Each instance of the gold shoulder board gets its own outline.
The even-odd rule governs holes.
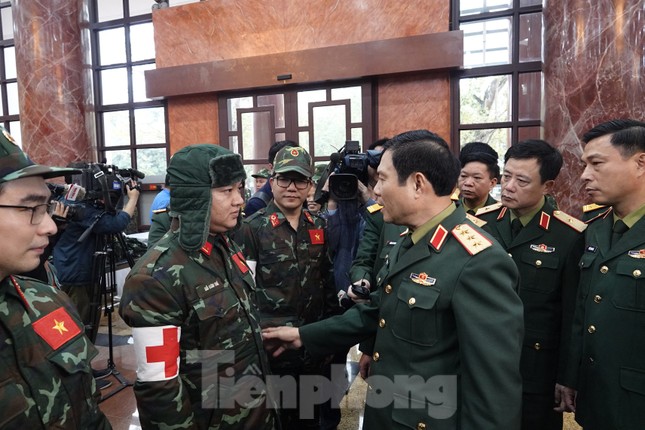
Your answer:
[[[553,212],[554,219],[555,218],[568,226],[581,233],[587,228],[587,224],[580,220],[576,218],[571,216],[566,213],[559,210]]]
[[[453,235],[470,255],[474,255],[493,245],[492,242],[487,238],[470,226],[466,224],[459,224],[451,232]]]
[[[384,207],[381,205],[376,203],[371,205],[367,208],[367,209],[369,213],[374,213],[379,211]]]
[[[608,206],[604,205],[600,205],[593,203],[592,204],[588,204],[583,206],[583,212],[586,213],[598,209],[603,208]]]
[[[474,224],[479,227],[482,227],[487,224],[487,222],[478,218],[477,217],[467,213],[466,216],[466,218]]]
[[[494,204],[486,206],[483,207],[478,210],[477,211],[475,215],[477,216],[492,212],[501,208],[503,203],[499,202]]]

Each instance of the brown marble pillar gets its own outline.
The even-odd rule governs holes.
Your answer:
[[[66,165],[72,161],[93,161],[96,156],[89,137],[94,127],[91,113],[87,108],[91,99],[89,69],[85,67],[84,50],[86,36],[87,20],[86,6],[84,0],[14,0],[13,7],[18,83],[20,98],[20,116],[23,148],[36,162],[53,165]]]
[[[601,122],[615,118],[626,118],[645,119],[645,6],[642,0],[580,0],[552,1],[548,0],[545,9],[546,46],[545,51],[545,139],[561,147],[565,160],[565,166],[558,179],[559,186],[555,193],[563,210],[579,215],[582,204],[588,203],[579,177],[582,171],[579,159],[582,150],[579,139],[587,130]]]

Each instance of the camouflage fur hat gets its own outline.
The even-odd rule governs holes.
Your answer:
[[[3,183],[14,180],[27,177],[39,176],[46,179],[71,174],[81,173],[78,169],[52,167],[35,164],[21,149],[16,143],[12,136],[2,127],[0,127],[0,183]]]
[[[298,147],[284,147],[276,155],[273,165],[273,173],[284,173],[293,171],[301,174],[308,178],[313,177],[313,169],[311,157],[304,148]]]
[[[188,251],[198,250],[204,245],[208,237],[210,227],[211,189],[229,185],[246,179],[246,174],[240,156],[220,146],[212,144],[198,144],[185,147],[174,154],[171,159],[167,170],[171,189],[170,206],[170,215],[179,218],[179,242],[182,248]]]

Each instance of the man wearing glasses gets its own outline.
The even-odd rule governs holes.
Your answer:
[[[267,206],[245,219],[237,236],[248,262],[254,273],[258,290],[257,299],[262,327],[267,327],[288,325],[297,327],[320,320],[331,312],[336,301],[330,260],[328,256],[324,220],[312,214],[303,207],[312,184],[313,168],[310,155],[301,147],[285,147],[278,152],[275,159],[273,172],[270,182],[274,198]],[[323,368],[320,360],[313,360],[302,351],[293,351],[277,359],[270,360],[272,373],[283,376],[290,376],[297,381],[301,375],[322,374]],[[317,416],[299,416],[300,404],[298,409],[280,409],[283,429],[318,429]]]
[[[56,225],[48,214],[51,195],[43,179],[76,173],[74,169],[62,169],[36,165],[20,150],[6,130],[0,127],[0,201],[2,246],[0,254],[0,361],[2,368],[0,379],[0,428],[110,429],[110,424],[98,408],[97,402],[99,395],[91,373],[90,361],[98,353],[84,333],[83,325],[69,298],[54,285],[46,285],[34,279],[17,275],[35,269],[40,263],[40,257],[49,243],[49,237],[56,233]]]

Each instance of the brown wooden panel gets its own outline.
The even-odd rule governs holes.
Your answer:
[[[305,83],[348,79],[401,73],[459,68],[463,66],[463,31],[451,31],[423,35],[274,54],[163,68],[145,72],[147,96],[151,98],[215,92],[227,90],[268,87],[290,83]],[[277,80],[279,75],[291,75],[291,79]]]

